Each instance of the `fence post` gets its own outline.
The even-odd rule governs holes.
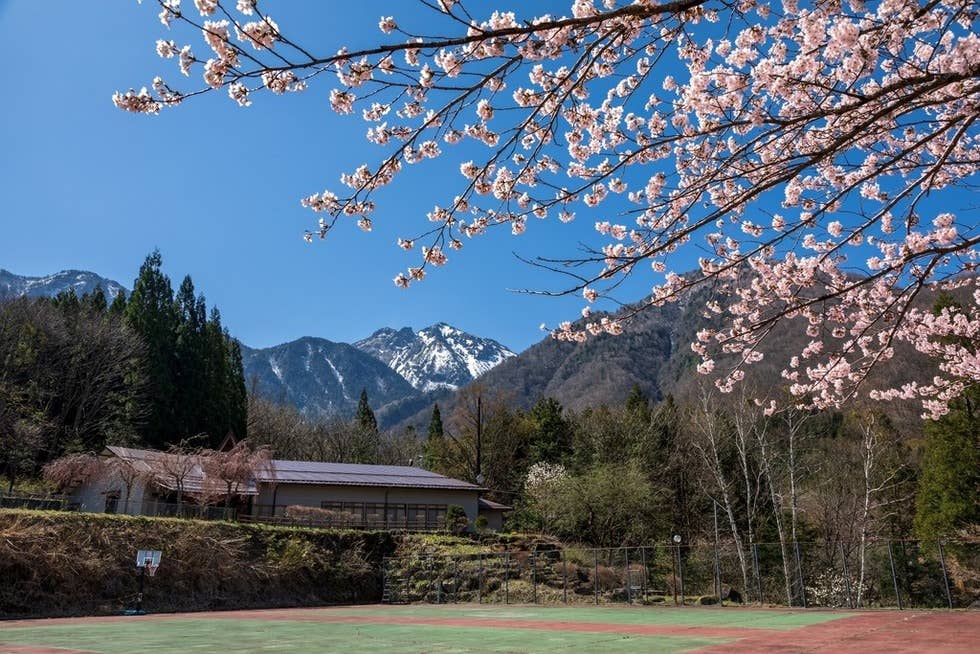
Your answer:
[[[762,581],[761,576],[761,570],[758,555],[758,543],[752,543],[752,553],[757,585],[757,600],[760,606],[762,606],[764,602]]]
[[[847,604],[848,608],[855,608],[852,595],[849,573],[847,563],[846,553],[844,548],[843,541],[839,541],[839,549],[841,556],[843,569]]]
[[[436,586],[437,604],[441,604],[442,596],[442,579],[441,570],[436,573]],[[430,569],[435,569],[432,565],[432,559],[430,556]]]
[[[568,604],[567,593],[567,561],[566,552],[563,546],[561,553],[563,576],[563,603]]]
[[[646,547],[642,545],[640,549],[641,553],[641,565],[643,573],[641,580],[641,584],[642,602],[645,602],[647,593],[648,574],[646,551]]]
[[[478,603],[482,603],[482,593],[483,571],[483,557],[482,553],[479,554],[478,581]]]
[[[715,583],[716,595],[718,599],[719,606],[723,604],[721,584],[720,555],[720,541],[718,523],[718,504],[714,500],[713,505],[714,535],[715,537]]]
[[[673,569],[674,579],[672,584],[673,592],[673,597],[675,606],[678,605],[678,564],[679,562],[677,554],[677,547],[675,547],[672,558]]]
[[[626,591],[628,604],[632,604],[632,583],[630,566],[629,561],[629,549],[627,545],[624,551],[624,559],[626,571]]]
[[[901,597],[896,575],[892,550],[891,545],[891,541],[887,541],[887,545],[890,568],[894,590],[896,594],[896,599],[899,610],[903,609]]]
[[[808,604],[806,594],[806,587],[802,569],[802,559],[798,540],[794,542],[794,549],[797,569],[801,592],[802,605],[804,609],[808,608]]]
[[[943,578],[948,608],[951,611],[953,607],[949,583],[942,544],[942,540],[937,540],[937,545]]]
[[[382,594],[382,602],[387,592],[388,585],[387,576],[387,557],[382,557],[381,570]],[[389,595],[388,603],[392,603]]]
[[[680,601],[681,605],[685,605],[684,577],[683,579],[683,564],[680,549],[680,544],[678,544],[677,547],[678,571],[679,575],[680,597]]]
[[[598,605],[599,601],[599,581],[598,558],[598,550],[593,548],[594,560],[594,592],[595,604]]]
[[[510,556],[509,551],[505,553],[505,574],[504,578],[505,600],[505,604],[509,604],[509,582],[510,560]]]
[[[537,605],[537,591],[536,568],[536,557],[533,552],[530,557],[531,565],[532,586],[533,590],[533,603]]]
[[[454,560],[454,573],[453,596],[453,604],[457,603],[459,582],[458,569],[459,560],[458,557]]]

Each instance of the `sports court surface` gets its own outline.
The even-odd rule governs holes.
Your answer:
[[[129,654],[137,652],[286,652],[302,654],[318,652],[370,653],[567,652],[730,652],[824,652],[855,651],[865,654],[904,652],[976,652],[980,646],[980,612],[917,611],[838,612],[717,608],[590,607],[553,607],[502,605],[414,605],[322,608],[151,615],[136,617],[104,617],[0,622],[0,651],[4,654]]]

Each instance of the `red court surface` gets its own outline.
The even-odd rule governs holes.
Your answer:
[[[864,654],[904,652],[980,652],[980,612],[944,611],[849,611],[707,608],[488,606],[482,605],[369,606],[164,614],[135,617],[113,616],[0,622],[0,654],[115,654],[122,651],[189,652],[334,651],[340,637],[351,638],[349,652],[373,651],[406,652],[483,652],[596,651],[602,642],[603,651],[712,652],[857,652]],[[255,624],[295,631],[296,642],[269,635],[268,642],[252,640],[236,642],[235,632]],[[194,639],[169,649],[166,643],[177,637]],[[513,633],[527,633],[524,641],[503,638]],[[448,633],[455,635],[449,648],[439,635]],[[391,630],[392,642],[384,646],[384,634]],[[358,635],[374,639],[370,642],[358,642]],[[208,643],[208,634],[213,631],[216,641]],[[201,631],[203,625],[213,625],[213,629]],[[553,651],[545,643],[553,642]]]

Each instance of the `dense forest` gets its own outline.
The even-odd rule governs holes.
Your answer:
[[[791,543],[798,541],[853,544],[881,539],[957,537],[980,523],[980,388],[957,400],[948,416],[925,424],[924,436],[900,431],[878,407],[856,405],[843,412],[782,411],[769,416],[750,399],[751,394],[721,395],[709,383],[654,403],[636,387],[620,403],[571,412],[549,397],[538,400],[529,410],[519,409],[513,398],[474,383],[460,392],[451,415],[443,416],[438,405],[433,406],[428,430],[378,434],[365,397],[354,423],[310,421],[293,408],[252,396],[249,406],[249,432],[254,441],[270,445],[278,457],[304,459],[418,465],[474,483],[482,473],[489,497],[515,507],[508,524],[514,530],[543,531],[566,540],[605,546],[661,542],[676,533],[689,541],[711,537],[716,507],[723,537],[733,542]],[[477,462],[477,432],[481,437],[481,461]]]
[[[191,438],[213,447],[229,435],[246,438],[247,397],[239,344],[229,336],[216,307],[208,311],[204,295],[197,294],[190,276],[184,278],[175,294],[169,278],[161,271],[162,256],[155,251],[143,262],[129,298],[119,292],[110,304],[101,289],[78,298],[71,290],[52,298],[19,298],[0,303],[0,466],[11,488],[18,477],[33,477],[44,463],[69,452],[98,452],[107,444],[131,444],[159,448]]]
[[[354,419],[311,419],[292,407],[247,390],[239,348],[187,276],[174,293],[157,251],[144,262],[128,298],[119,294],[110,305],[100,291],[77,298],[69,292],[50,299],[16,299],[0,305],[0,448],[7,480],[36,475],[43,463],[67,453],[98,451],[108,442],[162,448],[196,438],[200,447],[217,447],[229,434],[270,449],[277,458],[422,466],[453,477],[482,482],[489,497],[512,506],[509,527],[602,546],[662,541],[675,533],[690,541],[712,536],[716,515],[723,536],[733,543],[864,543],[880,538],[954,538],[976,529],[980,515],[980,389],[971,388],[942,420],[917,423],[915,430],[894,421],[895,412],[870,403],[855,403],[843,411],[803,411],[789,408],[766,415],[748,384],[741,393],[719,394],[707,379],[680,385],[664,397],[648,396],[639,385],[617,400],[571,410],[547,395],[530,405],[501,385],[471,384],[444,406],[432,405],[425,429],[380,430],[367,393],[362,391]]]

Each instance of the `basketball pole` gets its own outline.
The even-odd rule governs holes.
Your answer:
[[[142,603],[145,585],[145,578],[146,568],[145,563],[140,568],[138,591],[136,599],[135,611],[136,615],[143,614]]]

